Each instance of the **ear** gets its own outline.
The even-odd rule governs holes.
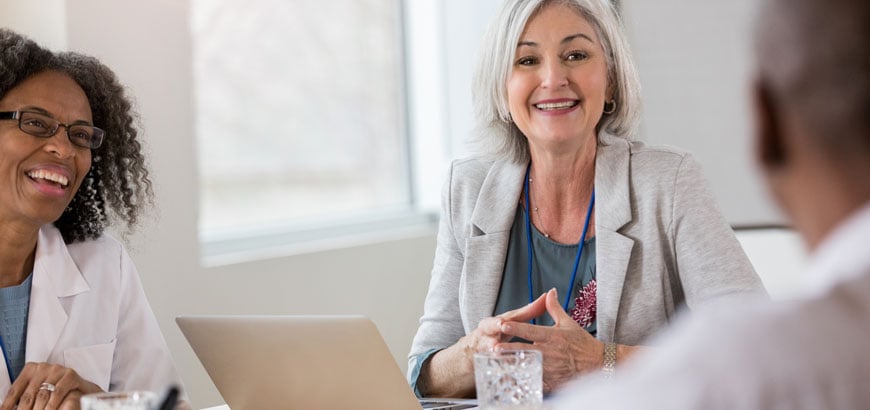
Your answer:
[[[766,83],[760,78],[754,81],[752,89],[752,103],[755,128],[754,132],[756,161],[765,169],[771,169],[781,167],[787,160],[787,153],[786,144],[782,130],[780,114],[774,96]]]
[[[607,85],[605,93],[606,99],[605,97],[605,101],[609,101],[614,100],[616,93],[616,85],[615,80],[611,78],[611,77],[608,73]]]

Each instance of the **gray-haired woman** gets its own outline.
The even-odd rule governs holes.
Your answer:
[[[541,350],[544,358],[544,389],[549,392],[576,375],[601,369],[609,371],[667,323],[682,305],[692,308],[722,295],[750,292],[764,293],[763,286],[714,201],[697,163],[686,153],[671,148],[647,146],[634,140],[640,105],[638,77],[616,12],[609,0],[508,0],[485,38],[476,74],[474,97],[483,157],[454,161],[442,193],[443,203],[434,267],[423,315],[410,353],[409,378],[419,396],[466,397],[474,394],[472,353],[502,348],[529,347]]]

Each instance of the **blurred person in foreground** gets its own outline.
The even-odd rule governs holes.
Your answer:
[[[137,271],[122,245],[104,233],[111,219],[121,219],[131,230],[136,224],[144,207],[151,202],[152,192],[131,105],[112,71],[94,58],[74,53],[53,53],[8,29],[0,29],[0,319],[0,345],[5,360],[0,365],[0,409],[78,409],[80,395],[105,391],[149,390],[160,394],[169,384],[181,384],[166,344],[143,291]]]
[[[692,316],[664,337],[657,354],[639,358],[617,374],[614,382],[575,385],[554,403],[556,408],[664,409],[870,409],[870,357],[867,347],[870,334],[870,116],[870,51],[866,43],[870,36],[870,3],[865,0],[767,0],[763,4],[756,28],[757,74],[753,89],[756,155],[770,189],[812,253],[808,269],[815,287],[795,301],[742,306]]]
[[[749,292],[764,293],[760,281],[714,201],[698,164],[688,153],[669,147],[649,146],[633,140],[640,110],[639,82],[620,21],[610,0],[507,0],[484,40],[475,77],[474,101],[483,156],[453,162],[442,195],[442,210],[433,271],[423,314],[410,354],[408,379],[419,396],[474,396],[473,353],[489,350],[526,347],[543,351],[545,392],[580,374],[604,368],[611,370],[668,323],[680,308],[695,308],[723,296]]]

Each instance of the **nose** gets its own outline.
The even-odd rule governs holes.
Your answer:
[[[562,87],[568,85],[567,71],[565,66],[559,61],[551,58],[549,61],[545,61],[541,66],[542,67],[541,80],[541,86],[544,88],[548,88],[552,89]]]
[[[45,150],[61,159],[67,159],[75,156],[76,150],[75,146],[72,143],[68,136],[68,129],[64,126],[60,126],[57,130],[54,135],[46,139],[44,146]]]

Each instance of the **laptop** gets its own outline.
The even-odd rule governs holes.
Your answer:
[[[176,322],[223,398],[231,410],[294,409],[448,409],[455,410],[476,408],[474,400],[436,399],[417,400],[373,322],[362,316],[178,316]]]

